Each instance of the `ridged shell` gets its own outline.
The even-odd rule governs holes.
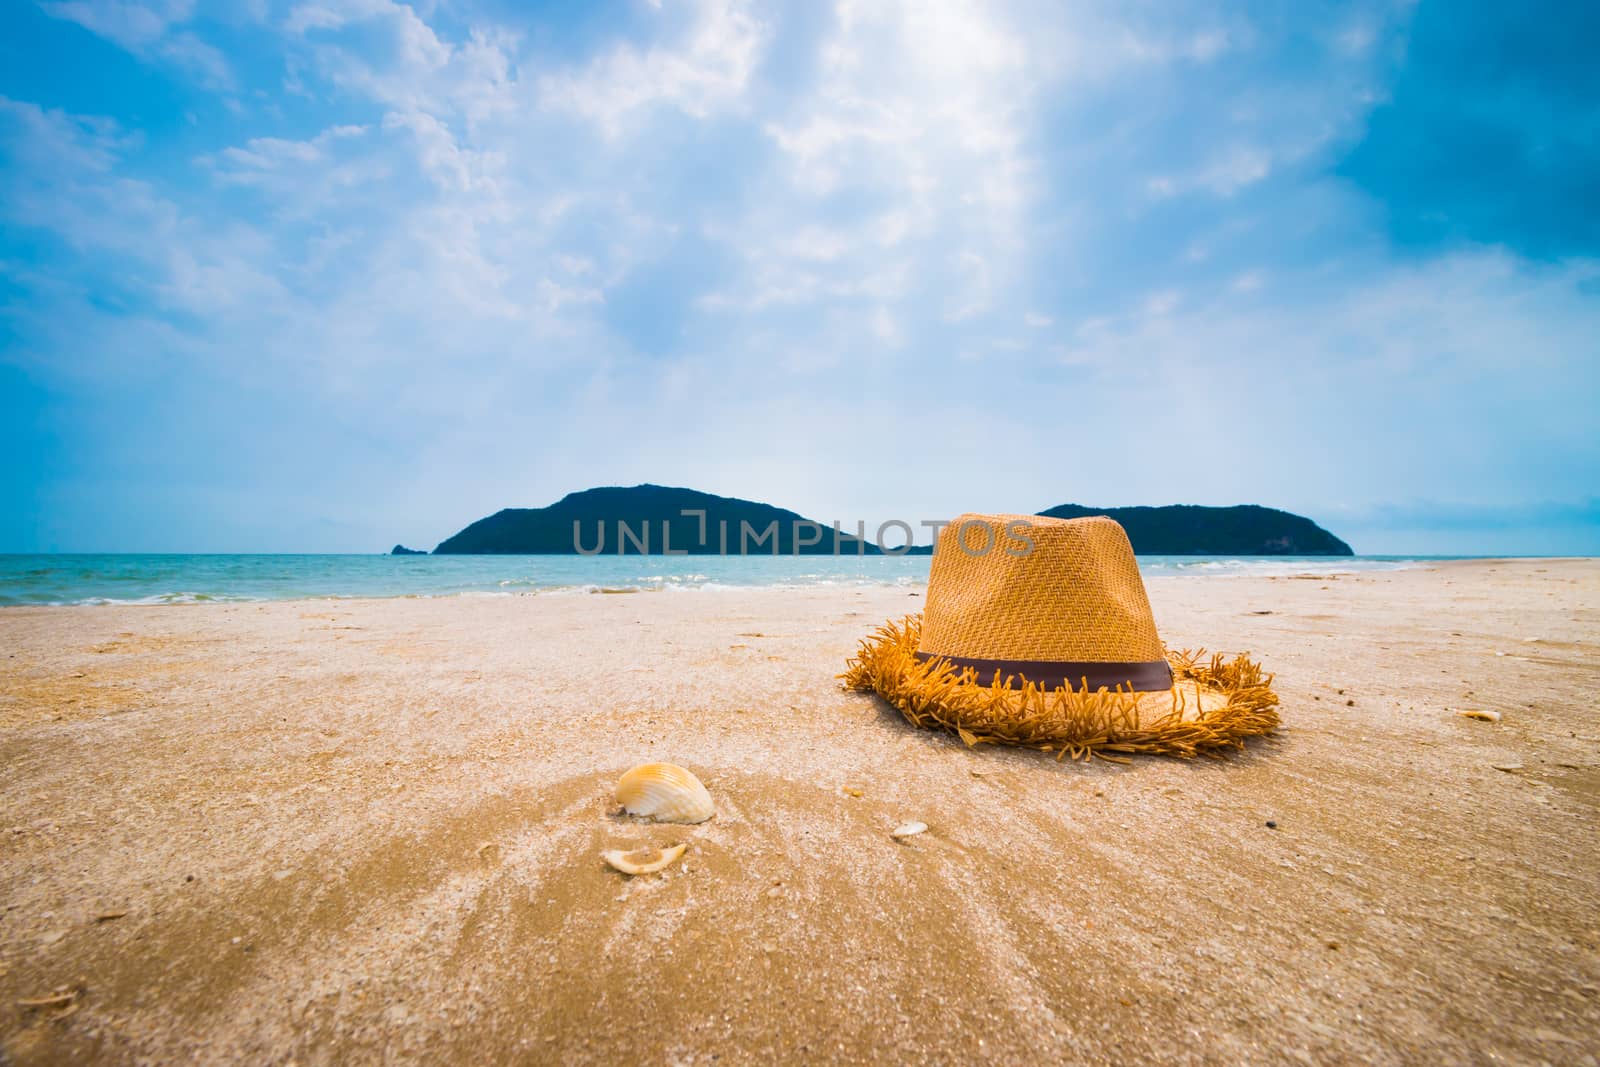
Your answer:
[[[616,799],[629,814],[648,817],[656,821],[691,824],[700,823],[712,817],[716,811],[709,793],[694,774],[684,768],[668,763],[652,763],[634,767],[623,775],[616,788]]]
[[[609,850],[602,852],[602,859],[614,869],[631,876],[654,873],[663,869],[675,861],[685,852],[688,845],[682,843],[662,849],[646,847],[627,852],[620,850]]]

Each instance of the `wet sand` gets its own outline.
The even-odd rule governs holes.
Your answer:
[[[1039,752],[978,748],[910,727],[870,696],[843,692],[835,676],[861,635],[921,604],[904,590],[793,590],[0,610],[0,1062],[740,1062],[744,1061],[1597,1062],[1600,1017],[1600,561],[1518,561],[1323,578],[1170,578],[1149,583],[1158,623],[1169,646],[1252,652],[1278,675],[1283,732],[1224,760],[1062,764]],[[615,816],[611,785],[630,764],[663,758],[689,766],[711,789],[719,815],[697,827],[639,826]],[[665,873],[631,880],[603,866],[601,849],[679,840],[689,851]],[[931,829],[902,844],[889,831],[914,818]],[[1497,724],[1463,718],[1463,709],[1500,712]]]

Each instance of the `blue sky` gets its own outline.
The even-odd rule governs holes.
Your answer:
[[[1573,4],[801,3],[395,3],[390,0],[67,0],[0,5],[0,449],[0,550],[373,551],[398,541],[428,546],[500,506],[540,506],[583,486],[654,481],[767,500],[825,519],[942,518],[965,510],[1036,510],[1060,503],[1266,503],[1311,515],[1366,552],[1600,553],[1600,46],[1600,7]]]

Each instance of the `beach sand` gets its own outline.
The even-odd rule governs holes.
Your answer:
[[[1308,578],[1168,578],[1149,583],[1159,626],[1169,646],[1251,651],[1278,675],[1284,730],[1221,760],[1075,764],[913,729],[871,696],[843,692],[835,677],[862,635],[922,602],[901,588],[0,609],[0,1060],[23,1064],[95,1061],[708,1063],[749,1061],[1596,1062],[1600,1045],[1600,562],[1535,560]],[[693,827],[635,825],[614,815],[613,783],[632,763],[671,759],[699,773],[719,805],[715,820]],[[630,880],[602,865],[602,848],[678,841],[689,851],[663,874]],[[902,844],[889,831],[909,819],[931,829]],[[1469,720],[1460,710],[1499,711],[1499,723]]]

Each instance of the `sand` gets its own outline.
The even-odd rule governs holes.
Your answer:
[[[1037,752],[978,748],[910,727],[870,696],[842,692],[834,676],[865,631],[920,604],[906,589],[666,593],[0,610],[0,1060],[23,1064],[97,1061],[709,1063],[715,1061],[1596,1062],[1600,1044],[1600,562],[1520,561],[1305,579],[1155,579],[1149,592],[1168,645],[1253,652],[1278,674],[1285,730],[1224,760],[1065,764]],[[611,786],[636,761],[682,762],[707,782],[720,813],[698,827],[637,826],[614,815]],[[600,862],[603,848],[682,842],[688,853],[664,874],[630,880]],[[931,829],[902,844],[889,833],[911,819]],[[1462,718],[1460,710],[1499,711],[1498,724]]]

